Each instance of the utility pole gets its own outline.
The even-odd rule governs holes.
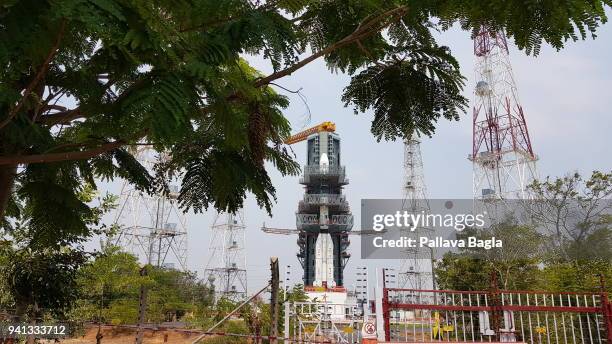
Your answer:
[[[271,257],[270,261],[271,275],[271,296],[270,303],[271,317],[270,344],[277,344],[278,330],[278,324],[279,310],[278,301],[279,279],[279,272],[278,257]]]
[[[147,303],[147,297],[148,291],[146,286],[141,283],[140,290],[139,304],[138,325],[137,333],[135,343],[138,344],[142,344],[143,338],[143,326],[145,322],[146,309]],[[147,276],[148,273],[146,264],[140,271],[140,276]]]

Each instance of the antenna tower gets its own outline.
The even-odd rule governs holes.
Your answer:
[[[244,223],[244,218],[243,213],[240,209],[236,214],[226,213],[217,213],[213,224],[211,228],[211,238],[209,248],[209,258],[205,269],[205,273],[208,278],[209,283],[213,286],[215,294],[215,301],[225,298],[235,301],[243,300],[247,294],[247,279],[245,245],[245,237],[246,227]]]
[[[537,158],[533,150],[523,110],[519,98],[509,58],[508,46],[505,34],[501,31],[492,31],[483,25],[474,38],[474,53],[476,57],[475,73],[476,77],[475,97],[473,112],[473,141],[472,152],[468,158],[473,164],[473,185],[474,199],[479,200],[521,199],[526,197],[525,191],[530,182],[537,178],[536,164]]]
[[[424,175],[423,165],[420,147],[420,140],[413,138],[404,142],[404,193],[402,209],[411,213],[427,213],[430,211]],[[431,257],[434,255],[420,248],[406,249],[407,258],[403,260],[400,267],[398,280],[399,288],[410,289],[433,289],[433,277],[431,273],[432,265]],[[432,228],[426,228],[420,227],[410,234],[417,238],[421,235],[426,235],[432,232]]]
[[[158,193],[151,195],[134,188],[129,182],[125,181],[122,186],[119,199],[119,205],[114,215],[113,224],[118,227],[117,233],[110,237],[108,242],[119,247],[126,251],[138,256],[141,262],[155,266],[176,268],[185,271],[187,270],[187,223],[185,214],[179,209],[177,200],[178,194],[178,185],[169,185],[169,194]],[[138,161],[151,172],[156,162],[167,158],[164,153],[160,154],[149,147],[143,146],[138,149],[135,155]]]

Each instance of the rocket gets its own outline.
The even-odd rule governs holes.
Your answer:
[[[315,248],[315,279],[313,284],[316,286],[321,286],[325,285],[331,287],[335,286],[335,282],[333,276],[334,267],[333,252],[333,243],[330,234],[322,231],[318,236]],[[329,209],[326,200],[322,199],[319,209],[319,220],[320,228],[324,230],[329,228]],[[322,153],[320,158],[319,165],[320,171],[326,173],[329,169],[329,159],[326,153]]]
[[[320,125],[303,131],[292,136],[286,142],[290,144],[307,140],[307,153],[304,177],[299,180],[305,187],[304,199],[300,201],[296,215],[296,226],[300,232],[297,243],[300,249],[297,256],[304,270],[303,280],[305,286],[332,287],[343,287],[343,270],[350,255],[345,251],[349,244],[346,233],[351,230],[353,223],[353,218],[346,201],[342,194],[342,187],[348,184],[348,179],[345,178],[344,169],[340,164],[340,138],[334,133],[335,125],[330,122],[325,122]]]

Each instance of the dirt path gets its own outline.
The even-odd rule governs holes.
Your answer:
[[[144,335],[143,344],[162,344],[166,343],[177,344],[187,344],[192,342],[198,335],[197,333],[191,333],[184,331],[169,329],[167,330],[147,330]],[[102,329],[103,338],[101,344],[133,344],[135,340],[136,329],[124,328],[113,328],[109,326]],[[61,344],[96,344],[96,339],[97,327],[89,327],[83,336],[76,338],[60,340]],[[53,343],[53,341],[49,341],[48,343]]]

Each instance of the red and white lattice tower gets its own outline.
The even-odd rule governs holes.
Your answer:
[[[537,176],[536,165],[537,158],[533,150],[523,110],[519,98],[509,58],[508,46],[505,34],[500,31],[492,31],[482,26],[474,39],[474,53],[476,57],[476,83],[473,113],[473,147],[468,159],[474,163],[473,190],[475,199],[519,199],[526,198],[525,189]]]

